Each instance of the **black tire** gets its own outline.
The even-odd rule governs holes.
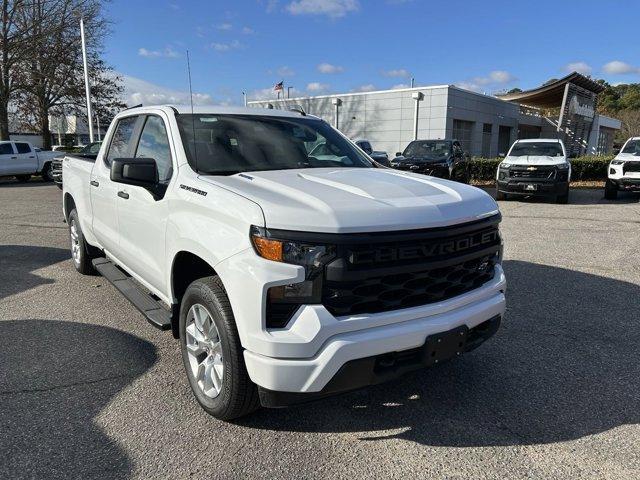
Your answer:
[[[45,164],[41,173],[41,175],[44,181],[48,182],[52,182],[53,181],[52,170],[52,164],[53,163],[49,162]]]
[[[18,181],[19,182],[24,183],[28,181],[31,177],[31,175],[17,175],[16,178]]]
[[[188,380],[197,401],[206,412],[218,419],[227,421],[244,416],[256,410],[260,406],[257,387],[249,378],[244,361],[243,352],[230,303],[219,277],[213,276],[199,279],[190,284],[183,297],[180,310],[179,323],[180,342],[183,361]],[[198,304],[205,307],[217,329],[222,351],[222,386],[218,395],[214,398],[207,396],[199,386],[191,367],[187,345],[187,317],[192,306]]]
[[[613,200],[617,199],[618,195],[618,190],[616,185],[608,179],[605,184],[604,194],[604,198],[608,200]]]
[[[70,247],[72,255],[72,261],[77,271],[84,275],[94,275],[96,272],[91,262],[96,256],[91,253],[94,253],[94,249],[86,243],[83,233],[82,233],[78,217],[77,210],[74,208],[69,215],[68,221],[70,240]],[[74,244],[78,246],[77,255],[74,254]],[[76,237],[74,240],[74,228]]]
[[[556,199],[556,203],[561,204],[568,204],[569,200],[569,189],[568,187],[566,191],[564,194],[560,195],[558,195]]]
[[[497,189],[496,190],[496,194],[495,196],[496,200],[507,200],[507,194]]]

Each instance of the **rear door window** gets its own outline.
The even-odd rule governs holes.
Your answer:
[[[111,166],[111,161],[115,158],[132,158],[135,146],[134,144],[134,133],[137,121],[139,117],[137,116],[133,116],[129,117],[126,117],[119,120],[110,143],[108,154],[106,156],[104,161],[107,166]]]
[[[0,145],[0,155],[6,155],[15,153],[13,151],[12,145],[9,143],[3,143],[1,144]]]
[[[22,154],[31,153],[31,149],[28,143],[20,143],[16,142],[15,145],[16,145],[17,153]]]

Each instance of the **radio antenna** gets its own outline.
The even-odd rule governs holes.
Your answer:
[[[191,74],[190,61],[189,50],[186,51],[189,87],[190,99],[191,114],[192,126],[193,144],[194,150],[194,158],[195,168],[196,172],[200,173],[198,169],[198,158],[196,138],[195,120],[194,111],[193,97],[192,84]]]

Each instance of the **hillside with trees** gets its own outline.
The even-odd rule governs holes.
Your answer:
[[[632,136],[640,136],[640,84],[638,83],[611,85],[604,80],[596,80],[606,87],[605,91],[598,96],[598,113],[620,119],[622,122],[622,129],[618,134],[616,140],[621,142]]]

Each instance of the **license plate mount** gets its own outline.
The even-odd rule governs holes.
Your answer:
[[[428,366],[440,363],[460,355],[464,352],[465,348],[469,329],[465,325],[454,329],[427,337],[423,350],[423,361]]]

